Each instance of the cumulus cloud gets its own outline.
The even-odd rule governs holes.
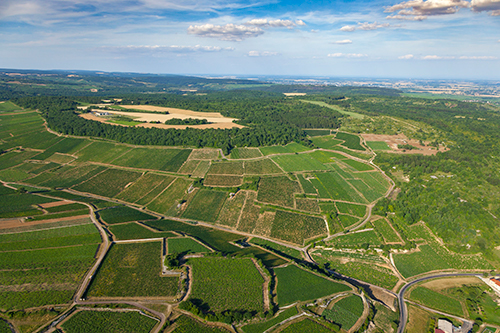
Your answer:
[[[341,40],[333,42],[335,44],[341,44],[339,45],[347,44],[351,44],[353,43],[352,40],[346,39],[345,40]]]
[[[455,59],[455,57],[453,56],[447,56],[429,55],[425,55],[427,56],[422,56],[421,59],[426,60],[436,60],[451,59]]]
[[[463,0],[412,0],[404,2],[386,8],[385,12],[393,13],[397,12],[397,14],[387,17],[394,19],[403,19],[404,17],[413,18],[417,18],[413,20],[421,21],[428,16],[454,14],[458,12],[462,8],[466,8],[470,6],[470,2]],[[486,0],[480,0],[483,1],[488,1]],[[488,0],[493,1],[495,0]]]
[[[475,12],[479,12],[486,11],[490,12],[490,15],[495,16],[500,16],[500,0],[472,0],[471,3],[471,10]]]
[[[300,20],[296,20],[295,23],[299,26],[305,26],[306,24],[305,22],[299,19]]]
[[[253,57],[262,57],[275,56],[279,54],[276,52],[262,51],[264,52],[254,51],[250,51],[248,54],[248,56]]]
[[[188,29],[188,33],[191,34],[204,37],[218,38],[218,39],[226,41],[241,41],[247,38],[260,36],[265,32],[259,27],[243,25],[227,24],[223,26],[210,24],[205,24],[203,25],[191,25]]]
[[[296,26],[296,23],[290,20],[283,20],[279,19],[275,20],[259,19],[254,19],[247,22],[246,25],[251,25],[259,27],[281,27],[292,28]]]
[[[352,32],[359,29],[360,30],[364,30],[366,31],[379,29],[380,28],[388,27],[391,25],[388,23],[381,23],[375,22],[371,23],[367,22],[360,22],[356,25],[358,26],[348,25],[344,26],[340,28],[340,31],[348,32]]]
[[[400,59],[404,59],[406,60],[415,58],[414,57],[414,55],[410,54],[406,54],[408,55],[404,55],[397,58]]]
[[[368,56],[365,54],[347,53],[334,53],[332,54],[328,54],[328,57],[341,58],[358,58],[364,57]]]
[[[428,18],[426,17],[428,16],[413,16],[395,15],[390,15],[385,18],[390,19],[402,20],[413,21],[422,21]]]

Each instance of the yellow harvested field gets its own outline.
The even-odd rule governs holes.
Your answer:
[[[464,285],[475,285],[484,283],[477,277],[458,277],[456,278],[449,278],[432,280],[428,282],[423,283],[421,286],[437,291],[440,291],[444,289],[460,287]]]
[[[284,95],[288,97],[293,96],[304,96],[308,94],[305,93],[284,93]]]

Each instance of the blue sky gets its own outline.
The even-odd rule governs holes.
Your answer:
[[[186,0],[1,0],[0,5],[0,68],[47,69],[77,69],[160,73],[199,74],[290,75],[344,77],[500,79],[500,0],[316,1],[244,0],[240,1],[214,0],[201,1]]]

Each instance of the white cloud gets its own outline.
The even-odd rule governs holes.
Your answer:
[[[262,51],[264,52],[254,51],[250,51],[248,54],[248,56],[253,57],[260,57],[275,56],[279,54],[276,52]]]
[[[458,12],[460,8],[466,8],[470,6],[470,2],[463,0],[412,0],[400,3],[386,8],[385,12],[393,13],[397,11],[397,14],[387,18],[397,19],[401,19],[404,17],[412,17],[419,21],[423,20],[428,16],[441,15],[454,14]]]
[[[427,56],[422,56],[421,59],[426,60],[436,60],[451,59],[455,59],[455,57],[453,56],[447,56],[429,55],[425,55]]]
[[[353,43],[352,40],[346,39],[345,40],[341,40],[333,42],[335,44],[341,44],[339,45],[347,44],[351,44]]]
[[[347,53],[334,53],[332,54],[328,54],[328,57],[341,58],[356,58],[364,57],[368,56],[365,54]]]
[[[283,20],[279,19],[275,20],[259,19],[254,19],[247,22],[246,25],[253,25],[259,27],[281,27],[292,28],[296,26],[296,23],[290,20]]]
[[[348,32],[351,32],[356,30],[356,27],[354,26],[347,25],[342,27],[341,26],[340,31]]]
[[[457,59],[466,60],[495,60],[499,58],[495,56],[494,56],[461,56]]]
[[[148,53],[182,53],[205,52],[211,52],[232,51],[235,49],[231,47],[207,46],[202,46],[198,45],[192,46],[170,45],[169,46],[163,45],[127,45],[129,46],[105,47],[101,47],[100,49],[116,52],[125,52]]]
[[[381,23],[375,22],[371,23],[367,22],[359,22],[357,26],[347,25],[340,28],[340,31],[348,32],[352,32],[359,29],[360,30],[364,30],[366,31],[379,29],[380,28],[388,27],[391,25],[388,23]]]
[[[191,25],[188,29],[188,33],[191,34],[204,37],[219,38],[217,39],[228,41],[241,41],[247,38],[261,36],[264,32],[260,27],[252,27],[244,25],[227,24],[223,26],[210,24],[205,24],[203,25]]]
[[[296,20],[295,23],[299,26],[305,26],[306,24],[305,22],[299,19],[300,20]]]
[[[471,7],[472,11],[476,12],[489,11],[491,16],[500,16],[500,0],[471,0]]]
[[[407,60],[415,58],[414,57],[414,55],[410,54],[406,54],[408,55],[404,55],[397,58],[399,59],[403,59]]]
[[[422,21],[428,18],[426,17],[428,16],[413,16],[395,15],[390,15],[385,18],[387,19],[406,20],[411,21]]]

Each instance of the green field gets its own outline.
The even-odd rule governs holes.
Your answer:
[[[218,223],[231,227],[236,227],[238,220],[246,198],[246,191],[238,191],[234,197],[226,200],[219,214]]]
[[[347,246],[345,247],[356,247],[360,246],[364,244],[374,245],[378,245],[383,244],[379,238],[376,233],[372,230],[368,230],[366,231],[357,232],[349,233],[334,238],[328,243],[337,247]]]
[[[341,161],[354,169],[356,171],[373,171],[374,169],[372,166],[366,163],[364,163],[351,159],[345,159]]]
[[[296,209],[299,210],[305,211],[307,212],[318,213],[320,212],[320,208],[317,199],[299,198],[295,198],[296,204]]]
[[[147,205],[163,192],[175,179],[175,178],[169,176],[165,176],[163,180],[157,183],[152,185],[149,189],[149,192],[135,202],[138,204],[143,205]],[[130,187],[132,187],[136,184],[134,184]],[[147,192],[148,188],[145,188]]]
[[[297,178],[298,178],[304,192],[304,193],[309,194],[317,194],[317,192],[315,188],[312,183],[301,174],[297,174]]]
[[[267,159],[261,159],[249,161],[244,161],[245,174],[252,175],[280,174],[284,172],[270,159],[266,158]]]
[[[317,188],[321,198],[329,198],[335,200],[340,200],[349,201],[357,203],[366,203],[366,200],[360,197],[358,193],[354,191],[350,184],[345,180],[336,172],[320,172],[316,173],[315,172],[316,180],[312,180],[313,185]]]
[[[366,141],[366,145],[372,149],[373,150],[390,151],[391,149],[386,142],[382,141]]]
[[[132,150],[132,148],[128,146],[105,142],[94,142],[87,146],[76,153],[78,157],[78,161],[90,161],[102,163],[110,163],[118,157],[122,155],[126,152]]]
[[[280,332],[285,333],[300,333],[304,332],[325,333],[329,333],[334,332],[332,329],[328,328],[309,318],[305,318],[300,321],[295,322],[288,326]]]
[[[160,257],[162,253],[161,242],[155,242],[120,244],[113,244],[109,250],[103,262],[90,285],[86,295],[91,298],[98,297],[169,297],[176,295],[178,288],[178,277],[160,277],[161,267]]]
[[[171,232],[155,232],[139,224],[135,223],[127,223],[125,224],[113,225],[109,226],[109,229],[116,238],[116,240],[146,239],[153,238],[160,238],[177,237],[177,235]]]
[[[178,178],[168,186],[162,193],[157,196],[154,200],[147,204],[148,209],[156,212],[161,214],[165,214],[171,207],[183,199],[189,186],[192,182],[188,180],[182,178]],[[138,203],[142,204],[142,199]]]
[[[361,316],[363,312],[363,302],[360,296],[353,295],[343,298],[335,303],[331,309],[325,309],[322,314],[327,320],[335,323],[340,325],[343,330],[349,330],[357,321]]]
[[[196,241],[191,238],[186,237],[184,238],[169,238],[167,241],[168,254],[177,253],[196,253],[211,252],[208,248]]]
[[[324,250],[326,251],[315,251],[313,254],[313,258],[320,263],[329,263],[331,269],[343,275],[347,276],[376,285],[380,286],[384,288],[391,289],[395,286],[398,281],[398,279],[390,269],[376,265],[375,262],[370,262],[369,258],[359,258],[364,261],[353,260],[349,255],[352,254],[336,253]],[[346,262],[342,261],[342,258],[346,258],[351,259]]]
[[[277,287],[278,303],[280,307],[299,301],[305,301],[312,300],[330,295],[344,291],[351,290],[348,286],[340,283],[334,282],[330,280],[316,275],[310,272],[304,270],[294,265],[289,265],[285,267],[275,268],[274,271],[277,277]]]
[[[264,280],[255,266],[251,259],[243,258],[221,258],[208,257],[200,258],[190,259],[188,263],[192,268],[193,272],[193,284],[190,298],[200,300],[206,304],[207,310],[215,313],[219,313],[229,310],[243,310],[251,312],[263,312],[263,286]]]
[[[265,156],[276,154],[288,154],[298,152],[302,152],[311,150],[311,148],[309,148],[294,142],[291,143],[285,146],[275,146],[261,147],[259,148],[262,154]]]
[[[244,173],[243,162],[241,161],[230,161],[226,162],[213,162],[210,167],[208,171],[208,174],[224,175],[243,175]]]
[[[457,299],[420,286],[412,290],[408,298],[416,302],[435,309],[458,316],[463,317],[464,315],[461,303]]]
[[[223,205],[225,201],[227,196],[226,192],[206,190],[199,190],[193,199],[182,215],[183,218],[205,221],[210,222],[215,222]]]
[[[297,182],[291,180],[285,176],[278,176],[274,177],[264,177],[260,179],[257,200],[263,202],[281,206],[293,208],[294,206],[294,193],[300,192],[300,188]]]
[[[230,158],[233,159],[245,159],[261,157],[263,155],[262,154],[258,148],[235,148],[231,151]]]
[[[272,160],[278,164],[285,172],[309,171],[318,170],[326,170],[329,168],[308,154],[294,154],[292,155],[280,155],[272,157]]]
[[[418,247],[419,251],[403,254],[397,254],[393,255],[395,265],[398,270],[405,278],[436,270],[451,269],[491,269],[491,265],[480,256],[461,255],[455,253],[449,252],[443,247],[433,242],[432,245],[422,245]]]
[[[17,193],[13,190],[3,187],[2,193],[0,193],[0,201],[3,203],[0,206],[0,218],[18,217],[39,215],[43,214],[43,211],[39,209],[36,209],[33,205],[58,201],[58,200],[38,196],[27,193]]]
[[[117,206],[119,207],[110,208],[98,211],[99,216],[105,223],[109,224],[113,224],[134,221],[146,220],[157,219],[155,216],[142,212],[141,211],[124,206]]]
[[[66,333],[97,333],[101,332],[118,333],[149,333],[158,322],[155,320],[141,314],[137,311],[118,312],[104,311],[90,311],[79,311],[72,315],[62,326]]]
[[[108,169],[85,182],[74,187],[75,190],[91,193],[107,197],[113,197],[125,189],[127,185],[138,179],[142,175],[138,172],[136,172],[118,169]]]
[[[284,255],[300,259],[302,258],[302,254],[301,251],[291,248],[266,240],[254,237],[249,241],[253,244],[259,245],[266,249],[268,249],[281,255]]]
[[[335,204],[339,213],[344,214],[346,214],[360,217],[364,217],[366,213],[366,206],[364,205],[359,205],[350,203],[340,202],[336,202]]]
[[[65,138],[60,141],[46,149],[43,153],[37,155],[32,159],[39,160],[43,160],[51,156],[55,153],[60,153],[67,154],[74,151],[80,147],[84,144],[90,142],[84,139],[72,138]]]
[[[10,101],[3,101],[1,102],[0,103],[0,112],[7,112],[20,111],[23,109]]]
[[[166,149],[144,148],[134,148],[111,162],[115,165],[145,169],[159,170],[164,171],[177,172],[183,163],[184,163],[191,153],[191,149]]]
[[[387,243],[397,243],[402,242],[402,241],[399,235],[392,227],[389,222],[389,221],[384,218],[382,218],[371,222],[377,232],[381,234],[386,244]]]
[[[64,304],[69,303],[83,276],[93,262],[97,247],[101,240],[98,232],[94,225],[87,219],[86,224],[73,226],[63,222],[36,226],[36,228],[22,228],[3,230],[13,232],[0,234],[0,271],[0,284],[3,288],[0,292],[0,309],[7,310],[28,308],[54,304]]]
[[[210,326],[203,323],[190,317],[191,316],[182,315],[174,321],[177,326],[171,333],[228,333],[231,332],[221,327],[215,326]]]
[[[267,321],[258,323],[250,324],[246,325],[241,328],[245,333],[261,333],[265,331],[287,319],[299,313],[298,312],[296,307],[290,307],[281,312],[275,317]]]
[[[336,139],[345,141],[340,145],[342,145],[350,149],[356,150],[365,151],[365,149],[360,143],[360,137],[356,135],[348,133],[341,132],[337,132],[336,137]]]
[[[208,174],[204,179],[203,183],[205,186],[224,187],[234,187],[242,185],[243,181],[243,177],[241,176],[223,175],[218,175]]]
[[[277,209],[276,214],[271,230],[270,236],[274,238],[290,242],[301,245],[308,239],[322,235],[326,235],[327,231],[325,222],[322,218],[278,210]]]
[[[121,199],[128,202],[134,203],[140,200],[153,190],[160,184],[165,180],[168,181],[168,180],[173,181],[174,177],[165,176],[152,173],[146,173],[131,185],[117,195],[116,198]]]
[[[334,135],[329,135],[327,136],[322,136],[316,137],[311,140],[314,144],[316,146],[325,149],[336,149],[338,145],[343,142],[341,140],[337,140]]]

